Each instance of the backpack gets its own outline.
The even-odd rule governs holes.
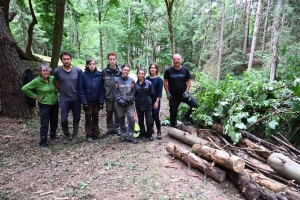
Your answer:
[[[33,74],[31,69],[27,69],[25,72],[24,80],[23,81],[24,85],[25,85],[33,80],[34,78]],[[29,97],[26,95],[25,94],[27,102],[27,103],[29,107],[35,107],[36,105],[36,99],[33,99]],[[36,93],[36,90],[35,89],[31,90],[35,93]]]

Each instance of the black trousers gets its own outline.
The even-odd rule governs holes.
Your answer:
[[[143,138],[143,136],[148,137],[146,138],[152,137],[152,123],[153,125],[152,116],[152,110],[147,111],[143,111],[137,110],[138,123],[140,127],[140,134]],[[146,119],[146,123],[147,131],[145,130],[144,119],[144,118]]]

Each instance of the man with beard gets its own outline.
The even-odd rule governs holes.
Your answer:
[[[77,87],[78,80],[79,76],[82,71],[80,68],[76,67],[71,64],[72,60],[71,54],[67,52],[64,52],[60,54],[61,63],[62,62],[64,66],[59,67],[54,70],[54,78],[56,87],[59,93],[59,104],[61,112],[61,124],[64,135],[64,143],[68,143],[70,138],[68,123],[68,116],[71,109],[73,116],[73,127],[72,142],[75,143],[77,142],[77,136],[80,118],[81,109],[81,105]]]

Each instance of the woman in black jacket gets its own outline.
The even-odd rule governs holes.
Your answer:
[[[146,138],[150,141],[153,141],[152,132],[152,110],[153,104],[155,101],[155,92],[151,82],[145,79],[145,70],[143,69],[138,69],[137,72],[137,77],[138,79],[135,85],[135,105],[137,113],[138,119],[138,123],[140,127],[140,135],[144,141]],[[147,131],[145,131],[144,118],[145,116],[146,120]]]

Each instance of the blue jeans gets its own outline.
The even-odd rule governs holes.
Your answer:
[[[171,99],[170,104],[170,125],[171,127],[175,127],[177,124],[177,116],[178,108],[181,102],[183,102],[189,105],[190,106],[189,110],[185,113],[183,117],[188,120],[189,120],[191,114],[193,110],[191,109],[199,107],[198,106],[198,103],[196,99],[194,97],[190,96],[190,98],[182,98],[178,100],[175,100]]]
[[[53,105],[47,105],[39,103],[40,119],[40,146],[47,146],[47,135],[49,128],[49,121],[50,123],[50,138],[53,139],[56,137],[56,132],[58,125],[58,103],[57,103]]]
[[[59,101],[59,103],[61,114],[61,126],[64,127],[68,127],[68,116],[71,109],[73,116],[73,123],[79,123],[80,119],[81,110],[81,106],[80,99],[75,99],[77,100],[67,101]]]

